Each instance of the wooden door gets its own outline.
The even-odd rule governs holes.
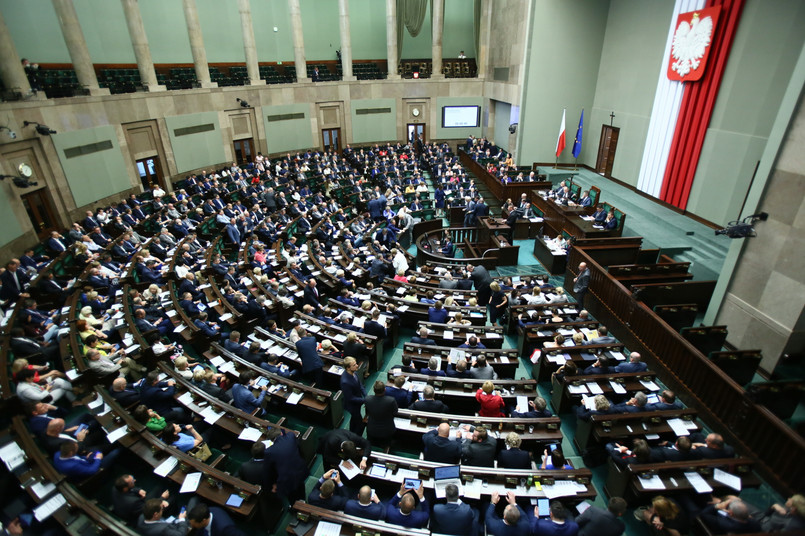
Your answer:
[[[253,161],[255,155],[253,138],[247,138],[233,141],[235,158],[238,166],[242,167]]]
[[[39,238],[44,239],[48,237],[52,231],[57,230],[57,223],[54,210],[46,188],[43,188],[39,190],[21,195],[20,197]]]
[[[611,176],[614,159],[616,151],[620,128],[606,125],[602,125],[601,138],[600,137],[599,147],[596,164],[596,172],[600,173],[607,177]]]
[[[331,128],[329,129],[322,129],[323,147],[325,151],[334,152],[340,152],[340,128]]]
[[[158,156],[150,157],[136,160],[136,164],[143,188],[146,190],[150,190],[158,184],[163,190],[167,190],[166,186],[162,177],[161,169]]]

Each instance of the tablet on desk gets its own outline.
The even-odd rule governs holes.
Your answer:
[[[237,494],[231,494],[226,503],[226,505],[235,508],[239,508],[245,500]]]

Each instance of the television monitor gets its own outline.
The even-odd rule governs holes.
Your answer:
[[[442,109],[442,128],[457,128],[480,127],[480,116],[481,106],[445,106]]]

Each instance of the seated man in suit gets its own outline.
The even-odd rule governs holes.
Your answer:
[[[448,318],[448,311],[444,307],[442,300],[437,300],[434,305],[434,307],[429,308],[428,313],[428,321],[434,323],[446,323]]]
[[[571,519],[569,513],[561,502],[557,501],[553,501],[550,505],[550,519],[540,519],[538,513],[538,506],[535,506],[534,513],[534,519],[532,523],[532,533],[535,534],[549,536],[557,535],[568,536],[573,536],[577,534],[579,529],[577,524]]]
[[[622,497],[612,497],[609,501],[607,509],[605,510],[596,506],[590,506],[579,516],[575,520],[579,527],[579,536],[619,536],[625,532],[625,524],[621,519],[627,508],[627,503]]]
[[[384,506],[373,491],[370,486],[366,485],[360,488],[357,499],[349,499],[346,503],[344,509],[344,514],[352,515],[368,519],[377,520],[383,520],[386,513]]]
[[[642,392],[637,392],[633,397],[624,403],[613,405],[611,409],[615,413],[636,413],[646,411],[647,407],[647,395]]]
[[[606,211],[602,205],[598,205],[595,210],[593,217],[596,224],[603,224],[606,219],[607,215]]]
[[[428,525],[429,515],[428,501],[424,497],[424,487],[421,481],[418,488],[415,490],[406,489],[405,484],[403,480],[399,491],[392,497],[387,506],[386,517],[387,522],[411,528],[424,528]]]
[[[168,501],[170,494],[168,490],[164,490],[159,494],[159,488],[155,488],[150,494],[144,490],[135,486],[137,481],[131,474],[119,476],[115,481],[112,493],[112,500],[114,507],[114,513],[131,526],[135,526],[139,517],[143,512],[146,500],[152,498],[161,498],[163,501],[163,507],[167,508],[169,505]]]
[[[699,518],[714,534],[734,534],[753,533],[761,531],[761,526],[759,522],[749,516],[749,510],[746,504],[739,497],[732,496],[726,500],[718,503],[709,505],[700,513]],[[723,511],[726,515],[722,514]]]
[[[510,411],[510,416],[514,418],[548,418],[552,416],[552,412],[547,409],[547,402],[542,396],[538,396],[528,402],[529,410],[525,412],[518,412],[512,407]]]
[[[462,464],[483,467],[493,467],[497,448],[497,443],[495,437],[487,431],[486,427],[481,426],[474,428],[471,438],[464,439],[462,446]]]
[[[702,434],[696,434],[691,436],[691,440],[694,441],[692,448],[701,458],[706,459],[730,458],[735,456],[735,450],[724,442],[723,437],[719,434],[715,433],[711,433],[706,436],[703,443],[700,440]]]
[[[673,391],[666,389],[659,394],[659,402],[647,405],[646,410],[649,411],[656,411],[667,410],[682,409],[683,407],[682,403],[677,400]]]
[[[422,326],[419,330],[418,336],[413,336],[410,342],[416,344],[427,345],[431,345],[436,346],[435,340],[428,338],[430,332],[427,327]]]
[[[671,444],[667,442],[664,446],[656,447],[652,449],[654,451],[653,455],[664,461],[687,461],[700,459],[700,455],[691,449],[692,445],[690,438],[687,436],[680,436],[675,443]]]
[[[502,516],[497,513],[497,505],[500,499],[499,492],[495,491],[491,495],[491,500],[486,512],[485,523],[487,533],[496,536],[528,536],[530,533],[530,525],[525,511],[517,504],[515,494],[511,491],[507,492],[506,498],[508,503],[503,511]]]
[[[586,191],[583,191],[581,196],[577,203],[579,205],[584,207],[588,207],[592,205],[592,200],[590,196],[590,194],[588,190],[584,190]]]
[[[445,372],[448,377],[459,378],[470,378],[468,362],[463,358],[458,360],[455,364],[450,364]]]
[[[441,362],[440,358],[436,357],[431,357],[426,368],[419,369],[420,374],[432,376],[442,377],[447,376],[445,372],[439,369]]]
[[[530,452],[521,449],[522,440],[517,432],[509,432],[505,439],[505,449],[500,451],[498,455],[498,468],[531,469],[532,465]]]
[[[170,521],[163,519],[164,506],[161,498],[148,499],[144,506],[142,515],[138,518],[137,529],[141,535],[148,536],[186,536],[189,527],[187,523],[186,512],[180,513],[174,520]]]
[[[617,228],[619,224],[617,219],[616,219],[614,211],[610,210],[607,214],[605,219],[603,225],[606,230],[613,230]]]
[[[90,452],[87,457],[78,457],[78,443],[74,441],[66,441],[61,444],[59,451],[53,457],[53,464],[57,471],[63,474],[68,478],[74,480],[82,480],[94,475],[101,469],[102,461],[104,457],[102,453],[98,452]]]
[[[621,363],[615,367],[615,372],[621,373],[642,372],[647,370],[647,364],[641,361],[641,357],[640,353],[636,352],[632,352],[629,357],[629,361]]]
[[[380,316],[380,311],[376,309],[372,312],[372,316],[371,320],[367,320],[364,325],[362,332],[366,334],[375,336],[382,340],[387,337],[387,327],[379,322]]]
[[[446,504],[435,504],[433,509],[430,528],[433,533],[449,534],[459,536],[475,536],[478,532],[478,524],[479,512],[467,504],[462,502],[459,497],[459,488],[453,484],[449,484],[445,489]]]
[[[398,408],[403,409],[407,409],[412,401],[412,392],[402,387],[406,381],[405,376],[399,375],[394,378],[394,386],[385,386],[385,394],[394,398],[397,403]]]
[[[207,536],[211,535],[232,536],[245,536],[245,533],[238,529],[234,522],[223,508],[217,507],[208,507],[204,502],[199,502],[189,510],[187,517],[191,528],[187,536]]]
[[[617,342],[616,338],[609,335],[607,327],[602,325],[597,328],[598,336],[590,340],[588,344],[594,345],[595,344],[612,344]]]
[[[333,511],[339,511],[344,510],[347,500],[347,494],[346,489],[341,480],[341,476],[339,471],[332,469],[324,473],[322,477],[317,481],[307,499],[307,503],[311,505],[326,508]]]
[[[442,247],[441,252],[445,257],[453,258],[455,255],[455,246],[448,237],[445,241]]]
[[[446,272],[444,277],[439,283],[439,288],[448,289],[458,289],[458,282],[453,277],[452,272]]]
[[[424,459],[433,462],[451,464],[456,464],[460,463],[461,453],[461,442],[455,437],[450,437],[450,425],[447,423],[441,423],[437,429],[431,430],[423,435],[424,453]]]
[[[441,401],[435,400],[435,389],[430,385],[426,385],[422,392],[423,398],[424,399],[415,401],[409,408],[416,411],[423,411],[433,413],[450,413],[448,406]]]

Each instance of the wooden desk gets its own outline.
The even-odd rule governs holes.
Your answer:
[[[578,419],[574,443],[580,453],[591,444],[596,443],[602,444],[619,440],[626,440],[644,436],[648,434],[658,434],[663,439],[675,440],[676,436],[667,422],[668,419],[679,418],[697,425],[689,431],[694,432],[701,428],[695,421],[698,412],[694,409],[689,409],[662,411],[647,411],[636,413],[613,414],[607,415],[592,415],[589,420]]]
[[[584,220],[580,217],[587,214],[586,208],[577,206],[569,207],[560,205],[539,195],[531,195],[537,209],[543,212],[545,225],[543,233],[553,237],[560,235],[564,231],[577,238],[620,236],[622,229],[609,230],[593,228],[593,222]]]
[[[536,258],[551,275],[559,275],[565,272],[567,264],[567,256],[566,252],[560,253],[548,246],[542,237],[536,236],[533,253]]]
[[[725,458],[690,461],[629,465],[625,467],[618,466],[612,459],[608,463],[608,475],[604,488],[607,495],[624,497],[630,504],[642,503],[650,497],[658,494],[669,495],[694,492],[694,488],[683,474],[687,472],[697,472],[718,495],[738,493],[734,489],[713,478],[714,469],[718,468],[740,478],[742,490],[748,487],[756,487],[760,485],[760,479],[751,471],[754,461],[749,458]],[[644,487],[645,478],[660,477],[665,490]]]
[[[482,355],[486,356],[488,365],[493,367],[500,378],[514,378],[519,362],[515,349],[460,349],[464,351],[469,363],[474,356]],[[404,347],[404,355],[410,356],[414,365],[419,368],[426,368],[431,357],[438,357],[442,361],[440,370],[446,370],[449,363],[449,354],[453,348],[444,346],[422,345],[407,342]]]
[[[523,441],[524,449],[531,449],[541,453],[544,447],[548,444],[561,442],[563,437],[560,428],[561,422],[559,417],[538,418],[534,419],[527,418],[487,417],[453,414],[437,414],[407,409],[400,409],[395,420],[398,435],[412,439],[415,445],[422,445],[422,435],[435,428],[444,421],[450,423],[453,435],[460,425],[479,426],[485,426],[489,433],[496,437],[499,450],[505,448],[505,437],[510,432],[517,432]],[[511,399],[512,405],[515,399]]]
[[[449,406],[455,414],[473,415],[478,411],[479,405],[475,397],[477,392],[486,380],[481,380],[447,377],[436,377],[423,374],[404,374],[411,385],[412,391],[417,392],[422,390],[426,384],[434,387],[437,399],[441,400]],[[531,399],[536,393],[536,380],[506,380],[499,379],[494,381],[495,388],[499,390],[504,399],[507,407],[516,405],[516,396],[523,396]],[[393,370],[388,372],[387,386],[393,386],[393,380],[396,375]]]
[[[374,536],[430,536],[431,532],[427,529],[412,529],[380,521],[376,521],[350,515],[310,505],[300,500],[293,505],[299,519],[298,522],[308,527],[302,536],[314,536],[319,521],[325,521],[341,525],[341,536],[354,536],[358,534],[370,534]],[[287,533],[293,535],[297,533],[293,526],[289,525],[285,528]]]
[[[572,492],[562,497],[562,501],[573,504],[589,499],[595,499],[596,493],[591,481],[591,473],[590,469],[552,470],[538,470],[508,469],[502,471],[496,468],[491,468],[461,465],[460,476],[464,487],[478,485],[479,481],[488,481],[486,486],[480,485],[479,494],[484,500],[497,490],[502,496],[512,490],[518,498],[545,498],[546,494],[543,486],[551,485],[563,481],[573,481],[583,486],[584,492]],[[429,492],[433,489],[434,483],[432,476],[434,469],[446,465],[439,463],[413,459],[380,452],[373,452],[369,460],[370,465],[385,465],[388,473],[384,480],[370,475],[371,466],[362,474],[356,476],[354,480],[359,484],[366,483],[393,491],[399,490],[399,486],[408,471],[415,471],[423,482],[423,486]],[[527,484],[530,476],[533,484]],[[390,465],[394,471],[388,471]]]

